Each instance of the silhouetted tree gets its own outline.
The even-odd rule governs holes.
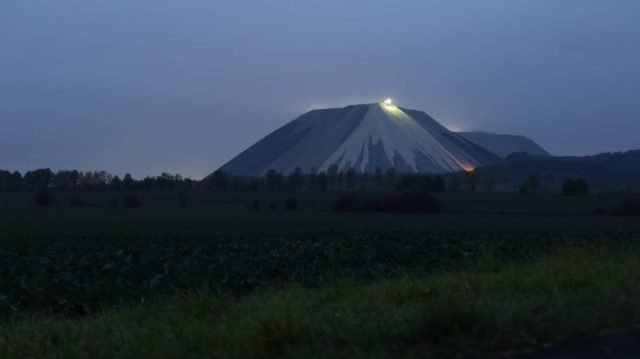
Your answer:
[[[329,186],[329,187],[332,191],[337,189],[338,175],[338,166],[337,164],[334,164],[330,165],[327,171]]]
[[[229,185],[229,181],[226,174],[222,171],[220,170],[216,170],[211,176],[210,181],[214,188],[220,191],[225,191],[227,190]]]
[[[116,191],[120,191],[122,188],[122,180],[116,175],[112,180],[110,184],[110,186],[111,190]]]
[[[49,190],[53,179],[54,174],[51,170],[47,168],[48,169],[39,169],[32,171],[28,171],[25,175],[23,180],[28,190],[35,191],[45,191]]]
[[[84,191],[90,191],[92,187],[93,183],[93,178],[92,180],[93,175],[92,172],[80,172],[79,175],[78,184],[78,188],[83,190]]]
[[[296,167],[294,171],[289,175],[288,180],[290,187],[295,191],[300,191],[302,188],[304,180],[304,176],[302,172],[302,168],[300,167]]]
[[[318,182],[318,173],[317,168],[313,167],[310,171],[309,175],[307,177],[307,185],[308,189],[312,191],[316,191],[319,189]]]
[[[396,181],[396,176],[394,168],[390,168],[385,171],[384,176],[384,188],[388,190],[394,188]]]
[[[536,192],[540,186],[541,182],[540,178],[537,174],[533,173],[532,172],[527,179],[526,183],[531,192]]]
[[[493,190],[495,186],[495,179],[493,176],[489,175],[483,178],[482,183],[485,191],[488,192],[493,192]]]
[[[268,170],[265,177],[266,181],[267,188],[272,191],[277,191],[282,189],[283,185],[283,177],[280,173],[273,169],[269,169],[271,170]]]
[[[585,179],[579,178],[573,179],[566,179],[562,187],[562,191],[565,196],[583,196],[588,194],[589,188],[588,184]]]
[[[376,189],[380,189],[384,188],[384,177],[382,169],[380,167],[376,167],[374,176],[375,186],[378,188]]]
[[[453,174],[450,178],[448,187],[450,192],[458,192],[460,189],[461,185],[461,181],[460,177],[456,174]]]
[[[232,176],[230,181],[229,188],[232,191],[238,191],[242,188],[242,184],[243,182],[241,177],[239,176]]]
[[[12,175],[10,191],[15,192],[19,192],[24,190],[25,188],[23,178],[20,172],[16,171],[12,173]]]
[[[327,177],[325,173],[326,172],[321,171],[323,172],[318,173],[317,181],[318,185],[318,189],[323,192],[325,192],[327,191],[328,183]]]
[[[11,186],[12,179],[12,175],[11,172],[4,170],[0,170],[0,192],[8,192]]]
[[[127,173],[126,173],[122,182],[122,189],[126,191],[128,191],[133,190],[135,186],[135,182],[132,177],[131,174]]]
[[[356,173],[354,169],[350,168],[346,172],[345,176],[346,186],[347,190],[353,190],[355,186],[356,178]]]
[[[248,190],[256,192],[260,190],[260,182],[256,179],[251,179],[249,182],[248,186]]]
[[[356,173],[356,182],[359,182],[359,190],[362,192],[366,191],[370,181],[370,175],[365,172],[366,173],[359,173],[361,174]]]
[[[182,176],[178,174],[174,175],[169,173],[163,172],[160,176],[156,177],[148,177],[144,179],[145,187],[149,189],[168,191],[173,191],[183,184],[183,180]]]
[[[52,187],[57,190],[66,191],[76,190],[77,189],[80,177],[80,173],[74,170],[72,171],[61,170],[56,173],[55,174],[52,181]]]
[[[112,179],[112,175],[108,173],[105,171],[98,171],[93,173],[93,189],[96,191],[105,191],[110,183]]]
[[[106,189],[108,184],[111,180],[111,175],[103,171],[98,172],[90,172],[80,173],[79,177],[78,184],[81,189],[85,191],[102,191]]]
[[[479,176],[476,171],[466,171],[464,179],[465,183],[468,187],[471,192],[475,192],[479,181]]]
[[[344,188],[345,176],[344,172],[339,172],[337,176],[337,190],[341,190]]]

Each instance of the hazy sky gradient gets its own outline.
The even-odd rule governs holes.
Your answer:
[[[268,133],[310,109],[373,102],[390,95],[401,106],[425,111],[450,128],[528,135],[554,154],[583,154],[640,148],[640,3],[636,1],[568,0],[436,1],[414,0],[261,0],[188,0],[0,0],[0,168],[23,170],[40,167],[104,170],[119,174],[130,172],[137,176],[167,172],[201,178]]]

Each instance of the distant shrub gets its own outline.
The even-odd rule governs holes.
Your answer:
[[[89,204],[86,200],[78,198],[74,198],[69,201],[69,205],[72,207],[85,207],[89,206]]]
[[[363,202],[362,209],[363,210],[367,212],[379,212],[383,210],[383,208],[382,201],[377,199],[367,199]]]
[[[294,211],[298,209],[298,205],[299,205],[297,200],[293,198],[290,198],[285,201],[285,209],[288,211]]]
[[[588,194],[589,188],[588,184],[585,179],[579,178],[573,179],[566,179],[563,185],[562,189],[563,195],[568,196],[584,196]]]
[[[114,197],[109,201],[109,205],[113,208],[118,208],[120,205],[120,201],[118,197]]]
[[[252,208],[254,211],[258,211],[260,208],[260,201],[258,200],[254,200],[252,203]]]
[[[59,202],[58,201],[57,197],[53,194],[49,192],[38,192],[34,194],[34,200],[36,205],[39,206],[43,207],[55,205]]]
[[[520,187],[518,191],[520,195],[526,196],[527,195],[530,193],[530,188],[528,184],[527,183],[523,183]]]
[[[416,213],[435,213],[443,211],[444,207],[442,203],[439,199],[428,193],[420,191],[407,191],[403,192],[391,194],[385,197],[383,201],[383,210],[391,212]]]
[[[361,210],[361,203],[360,199],[357,195],[353,194],[344,194],[331,203],[331,210],[338,212],[350,212],[357,211]]]
[[[386,195],[383,200],[373,199],[367,199],[363,201],[357,196],[353,194],[345,194],[334,201],[331,205],[332,210],[338,212],[355,212],[359,211],[374,212],[391,212],[414,213],[434,213],[443,211],[444,207],[442,203],[439,199],[427,192],[419,191],[404,191]]]
[[[537,174],[533,173],[532,174],[531,173],[525,182],[525,183],[530,191],[531,192],[536,192],[540,186],[541,184],[541,180],[540,178]]]
[[[269,206],[270,210],[275,211],[279,210],[279,206],[277,202],[273,201],[271,202],[270,202]]]
[[[630,199],[625,200],[619,204],[613,207],[610,212],[615,215],[628,216],[640,216],[640,200],[636,199]]]
[[[430,176],[422,175],[407,175],[401,179],[396,188],[399,191],[419,191],[430,192],[433,187],[433,180]]]
[[[123,198],[123,204],[124,208],[138,208],[142,207],[143,203],[141,199],[138,197],[134,195],[128,195]]]

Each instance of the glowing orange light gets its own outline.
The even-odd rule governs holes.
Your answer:
[[[475,166],[472,165],[472,164],[465,162],[461,160],[456,160],[456,161],[458,164],[465,172],[470,173],[475,171]]]

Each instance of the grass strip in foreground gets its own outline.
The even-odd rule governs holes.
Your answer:
[[[10,323],[0,329],[0,357],[120,358],[243,358],[247,357],[270,358],[345,357],[356,358],[448,357],[464,354],[487,356],[541,346],[607,330],[630,328],[640,322],[640,249],[616,252],[599,248],[565,249],[529,264],[500,264],[488,253],[473,267],[463,271],[420,278],[408,277],[367,285],[349,282],[334,283],[320,289],[288,288],[237,298],[212,296],[206,293],[192,293],[173,298],[167,302],[106,311],[98,315],[79,319],[57,318],[32,318]]]

